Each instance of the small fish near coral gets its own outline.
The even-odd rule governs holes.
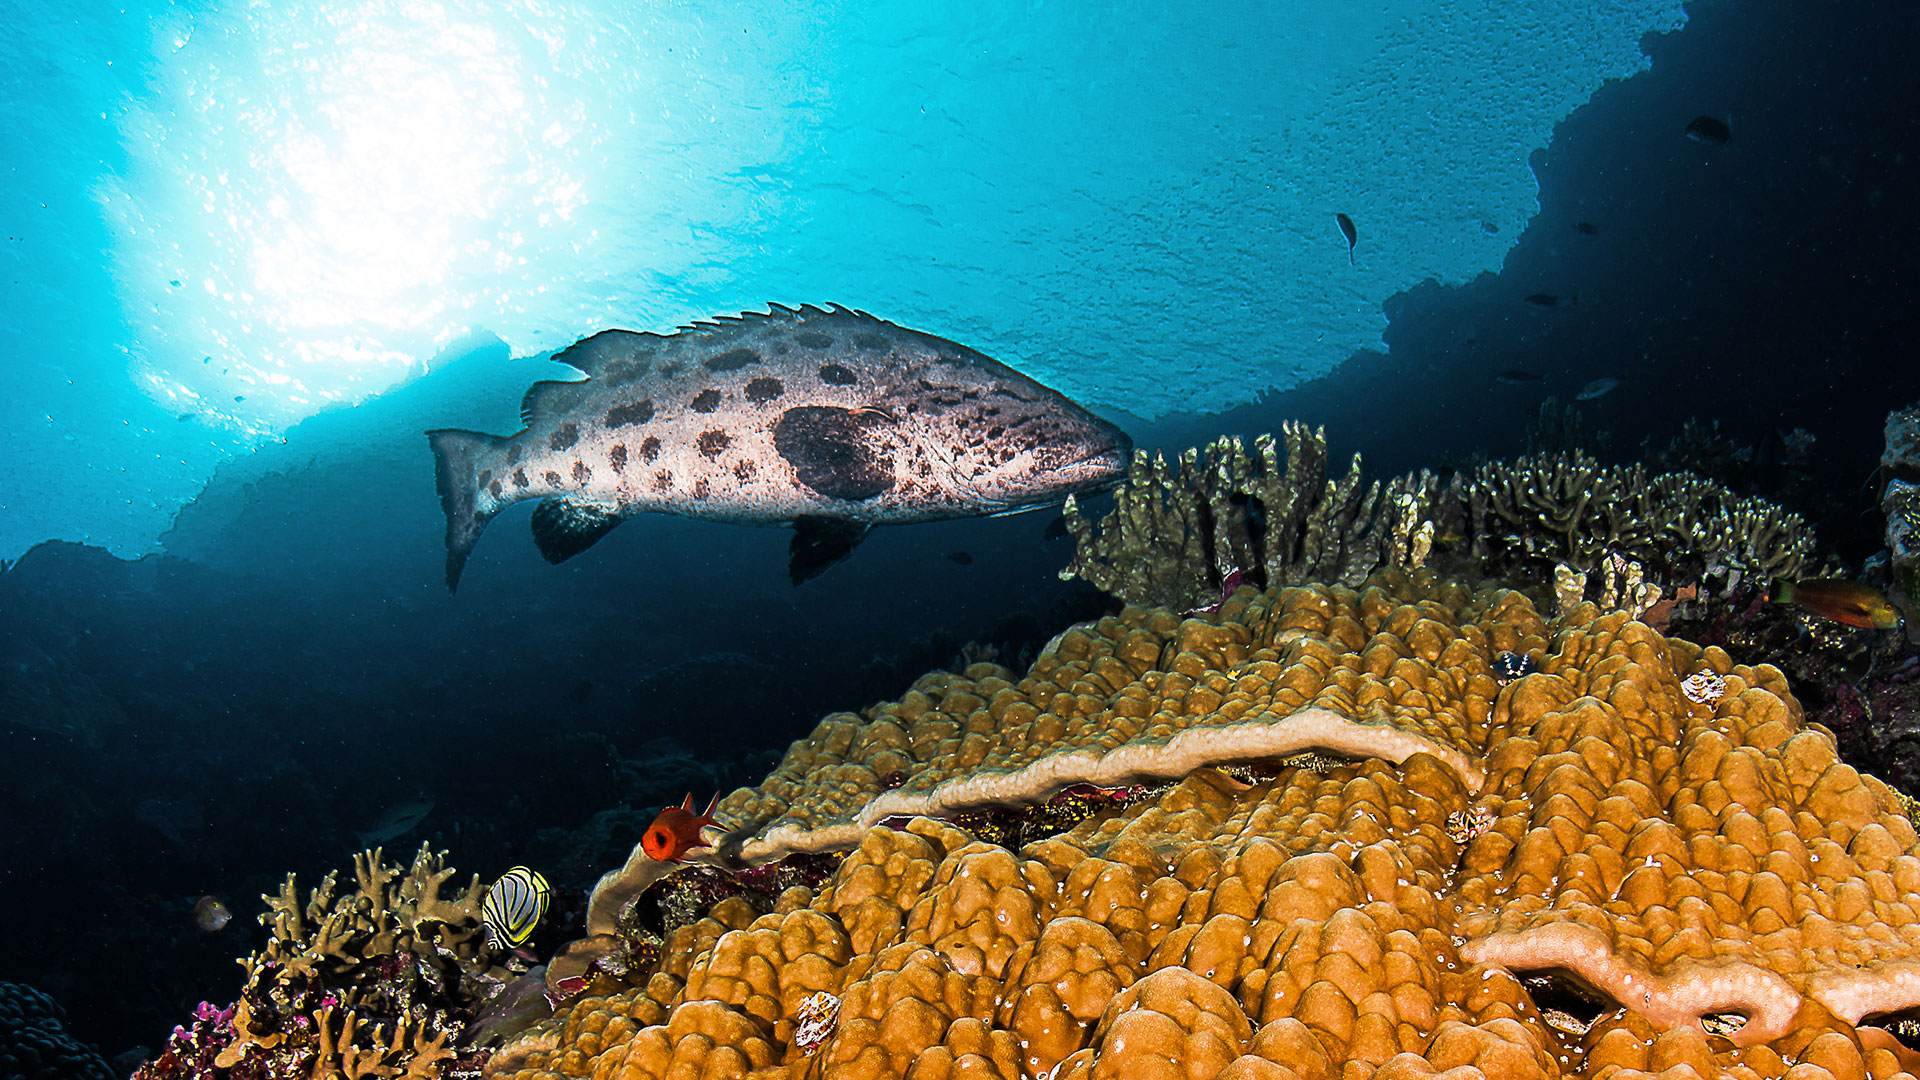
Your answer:
[[[1837,579],[1823,579],[1797,582],[1775,582],[1768,597],[1771,603],[1794,605],[1819,616],[1856,628],[1886,630],[1897,628],[1901,620],[1899,613],[1882,593],[1868,585]]]
[[[1687,124],[1684,130],[1686,137],[1694,141],[1716,146],[1724,145],[1732,139],[1730,125],[1725,121],[1709,115],[1701,115],[1696,117]]]
[[[687,852],[696,848],[708,846],[700,834],[703,827],[717,824],[712,815],[718,800],[717,792],[705,811],[696,813],[693,808],[692,795],[688,792],[681,805],[665,807],[642,836],[642,847],[648,856],[659,862],[683,861]]]
[[[1588,401],[1597,399],[1610,393],[1624,384],[1625,379],[1621,377],[1603,377],[1592,380],[1574,395],[1575,401]]]
[[[482,922],[489,947],[498,950],[519,948],[528,941],[550,905],[551,887],[542,875],[524,866],[514,866],[503,875],[489,888],[482,906]]]
[[[211,895],[204,895],[195,902],[193,910],[195,924],[200,931],[207,933],[215,933],[224,928],[232,919],[232,912],[221,900]]]
[[[446,518],[446,581],[453,590],[485,525],[505,507],[540,499],[531,520],[542,557],[556,564],[586,550],[627,517],[651,511],[737,524],[794,527],[788,576],[797,585],[845,558],[873,526],[1024,512],[1118,483],[1132,455],[1129,436],[1053,390],[971,348],[843,307],[774,307],[697,324],[667,335],[612,329],[587,337],[552,357],[585,373],[583,380],[537,382],[522,400],[523,431],[507,438],[454,429],[429,431],[439,495]]]

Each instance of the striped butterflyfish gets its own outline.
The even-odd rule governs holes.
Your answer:
[[[517,948],[528,940],[547,911],[550,900],[550,887],[542,875],[524,866],[515,866],[500,877],[489,889],[482,906],[482,919],[488,944],[493,949]]]

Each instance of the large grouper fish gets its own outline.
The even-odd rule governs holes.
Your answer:
[[[1123,475],[1132,449],[1128,435],[1051,389],[965,346],[840,306],[772,309],[698,323],[668,335],[612,329],[585,338],[552,357],[585,372],[586,379],[536,382],[522,401],[523,431],[507,438],[448,428],[427,433],[437,460],[437,486],[447,521],[447,583],[453,589],[479,536],[493,515],[521,500],[540,499],[531,519],[536,545],[552,564],[582,552],[628,516],[653,510],[739,524],[795,526],[788,574],[797,585],[846,556],[873,525],[1020,512],[1113,484]]]

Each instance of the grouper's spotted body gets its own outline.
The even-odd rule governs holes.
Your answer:
[[[972,349],[847,309],[775,309],[702,324],[669,336],[609,329],[554,355],[586,373],[582,382],[538,382],[523,401],[524,431],[506,439],[450,429],[430,432],[448,524],[448,582],[453,585],[487,520],[509,504],[535,498],[534,535],[544,555],[554,563],[584,550],[627,515],[660,511],[742,524],[797,525],[793,571],[797,581],[835,562],[872,525],[1012,512],[1112,483],[1122,474],[1131,447],[1126,435],[1055,392]]]

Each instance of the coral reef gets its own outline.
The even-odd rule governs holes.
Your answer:
[[[506,1044],[486,1072],[526,1080],[687,1076],[1080,1078],[1166,1075],[1294,1078],[1911,1077],[1920,1061],[1896,1033],[1920,1003],[1920,839],[1889,788],[1837,760],[1832,734],[1805,719],[1778,669],[1751,666],[1585,603],[1550,624],[1517,592],[1444,585],[1425,575],[1382,575],[1360,590],[1335,585],[1239,592],[1206,620],[1137,608],[1066,633],[1022,677],[987,665],[926,679],[901,701],[826,720],[759,789],[735,792],[720,804],[737,860],[826,847],[853,849],[820,885],[786,887],[765,911],[735,895],[666,934],[657,968],[594,991]],[[1013,850],[932,815],[1040,805],[1074,784],[1172,781]],[[1538,670],[1500,683],[1491,666],[1502,651],[1532,659]],[[1703,672],[1721,694],[1687,696],[1684,681]]]
[[[1224,437],[1203,448],[1188,449],[1171,467],[1163,455],[1136,449],[1125,483],[1115,493],[1116,508],[1097,533],[1070,496],[1064,510],[1065,524],[1077,542],[1074,558],[1061,577],[1079,577],[1132,603],[1186,611],[1219,600],[1222,584],[1239,570],[1255,585],[1294,584],[1312,580],[1357,583],[1383,564],[1417,568],[1432,540],[1431,525],[1422,530],[1417,510],[1432,499],[1434,483],[1429,473],[1404,477],[1386,486],[1363,483],[1358,454],[1340,480],[1328,480],[1325,432],[1291,420],[1282,426],[1286,461],[1271,434],[1256,438],[1251,453],[1239,437]]]
[[[136,1072],[136,1080],[250,1080],[255,1077],[437,1077],[477,1071],[478,1053],[464,1059],[452,1044],[483,999],[499,991],[512,974],[491,964],[480,927],[484,890],[476,876],[464,889],[448,890],[454,870],[424,844],[407,867],[384,863],[379,848],[355,856],[353,889],[344,891],[335,872],[327,874],[302,902],[292,874],[276,895],[262,896],[268,907],[259,920],[271,933],[265,947],[239,962],[247,974],[238,1000],[225,1009],[202,1004],[191,1024],[177,1027],[163,1052]]]
[[[1082,578],[1130,603],[1188,612],[1215,603],[1237,573],[1257,587],[1317,581],[1356,584],[1377,569],[1474,564],[1478,573],[1509,576],[1515,584],[1553,580],[1564,599],[1589,599],[1638,615],[1684,584],[1725,597],[1746,581],[1799,577],[1813,565],[1814,533],[1800,517],[1761,497],[1744,497],[1689,472],[1651,474],[1643,465],[1604,466],[1580,449],[1564,450],[1478,465],[1443,483],[1426,471],[1365,484],[1357,454],[1343,478],[1327,479],[1324,433],[1291,422],[1284,426],[1285,464],[1271,435],[1258,438],[1250,454],[1237,437],[1185,452],[1175,463],[1138,449],[1113,511],[1096,529],[1070,500],[1064,518],[1077,543],[1074,559],[1061,576]]]
[[[64,1028],[65,1010],[49,996],[25,984],[0,981],[0,1076],[10,1080],[113,1080],[114,1074],[98,1052],[73,1040]]]

